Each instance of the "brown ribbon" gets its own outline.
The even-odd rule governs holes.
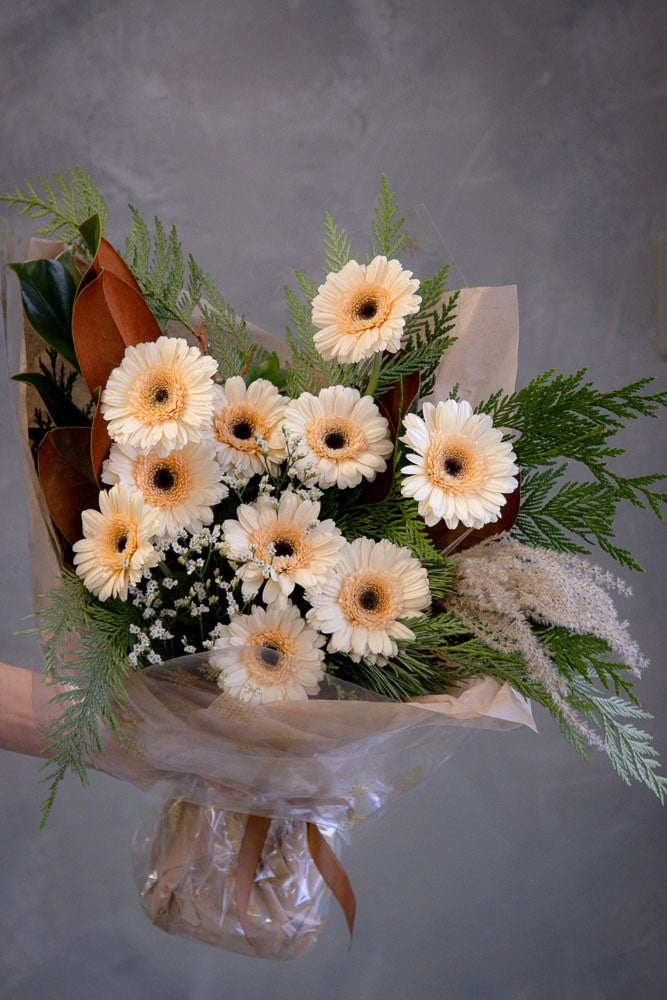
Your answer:
[[[270,825],[271,819],[249,814],[241,843],[235,881],[235,894],[238,916],[246,938],[249,938],[248,919],[248,907],[250,894]]]
[[[269,818],[249,814],[241,843],[235,881],[235,898],[239,920],[245,935],[249,940],[248,909],[250,894],[271,822]],[[349,879],[343,867],[317,826],[313,823],[307,822],[307,839],[312,860],[343,911],[351,937],[352,936],[356,912],[356,899]]]
[[[356,899],[349,879],[342,865],[316,825],[308,821],[307,826],[308,842],[311,856],[321,875],[342,909],[347,923],[350,935],[352,938],[356,911]]]

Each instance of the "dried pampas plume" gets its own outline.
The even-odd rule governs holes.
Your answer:
[[[566,701],[568,691],[566,679],[560,674],[549,654],[534,635],[531,623],[564,627],[577,634],[591,634],[606,641],[637,677],[648,663],[627,631],[627,622],[620,622],[609,591],[616,591],[627,596],[632,593],[623,581],[573,555],[523,545],[505,536],[489,540],[453,557],[457,572],[457,593],[447,600],[447,605],[473,634],[497,651],[521,655],[531,675],[544,686],[566,718],[594,745],[602,745],[598,737],[575,714]]]

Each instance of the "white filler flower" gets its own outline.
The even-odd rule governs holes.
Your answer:
[[[158,513],[146,507],[140,493],[131,491],[123,485],[114,485],[111,490],[99,493],[99,510],[89,509],[82,513],[83,538],[74,544],[74,566],[86,587],[102,601],[112,597],[127,599],[129,585],[138,583],[145,568],[154,567],[160,559],[150,541],[158,529]]]
[[[406,316],[418,312],[422,300],[415,293],[421,283],[412,277],[412,271],[403,270],[399,261],[377,255],[369,265],[362,265],[352,259],[340,271],[329,274],[312,302],[312,322],[319,330],[314,337],[314,345],[325,359],[335,359],[342,364],[356,363],[370,357],[379,351],[394,353],[399,350]]]
[[[315,693],[324,674],[322,645],[325,639],[308,626],[296,607],[290,601],[284,606],[273,604],[267,610],[255,604],[249,615],[234,615],[229,624],[222,626],[210,656],[211,665],[220,670],[218,684],[230,695],[249,702],[268,702],[280,700],[302,700]]]
[[[217,457],[225,472],[237,468],[248,476],[266,472],[266,458],[271,472],[276,473],[279,465],[286,458],[285,441],[281,426],[288,401],[270,381],[259,378],[246,387],[243,377],[233,376],[225,381],[224,386],[216,386],[214,392],[214,409],[212,426]]]
[[[232,561],[245,562],[237,572],[242,581],[242,594],[245,599],[258,592],[264,582],[263,599],[268,604],[280,597],[289,595],[296,585],[313,588],[320,585],[336,562],[345,540],[332,520],[319,521],[320,503],[298,497],[294,492],[284,492],[278,505],[269,497],[260,497],[255,503],[241,505],[237,510],[237,520],[227,519],[223,525],[226,554]]]
[[[294,463],[295,470],[302,479],[312,478],[322,489],[336,485],[339,489],[357,486],[363,478],[374,480],[377,474],[386,468],[386,459],[393,451],[389,425],[370,396],[363,396],[354,388],[336,385],[324,389],[316,396],[306,392],[290,403],[285,414],[285,424],[290,438],[296,440],[300,457]]]
[[[419,513],[430,527],[443,519],[449,529],[454,529],[460,522],[467,527],[477,529],[498,519],[507,496],[517,488],[515,456],[510,443],[502,440],[502,432],[493,426],[491,418],[484,414],[474,414],[470,403],[450,400],[436,404],[424,403],[423,418],[409,413],[404,419],[406,433],[401,439],[412,451],[407,454],[410,464],[401,468],[405,478],[400,488],[403,495],[417,500]]]
[[[399,619],[419,616],[429,605],[431,600],[426,571],[408,549],[396,546],[387,540],[377,542],[363,537],[345,545],[335,568],[319,591],[307,592],[306,597],[312,607],[307,616],[309,622],[319,630],[330,635],[328,650],[345,652],[357,660],[363,657],[390,657],[398,651],[396,639],[411,640],[416,636]]]
[[[213,376],[217,369],[217,362],[180,338],[161,337],[156,341],[128,347],[120,365],[111,372],[102,395],[102,413],[108,423],[108,431],[113,440],[147,452],[153,449],[162,457],[192,441],[199,441],[210,426],[213,400]]]
[[[122,483],[132,490],[139,490],[146,504],[157,511],[159,516],[158,536],[162,540],[174,539],[184,529],[194,534],[213,521],[213,507],[229,494],[227,487],[221,483],[222,471],[209,446],[204,443],[192,443],[163,457],[152,451],[144,455],[128,445],[113,444],[108,458],[104,464],[102,479],[107,484]]]

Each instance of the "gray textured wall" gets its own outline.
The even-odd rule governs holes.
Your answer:
[[[460,0],[373,0],[218,3],[213,0],[113,0],[105,5],[61,0],[0,2],[0,187],[79,162],[92,171],[112,204],[112,236],[123,236],[127,200],[176,222],[187,246],[219,278],[229,298],[255,320],[280,332],[279,291],[286,268],[315,252],[324,206],[354,230],[365,221],[381,169],[387,171],[404,204],[426,203],[469,284],[519,283],[522,329],[520,379],[548,366],[569,370],[586,364],[605,387],[644,374],[665,375],[652,338],[651,238],[667,225],[662,215],[664,5],[657,0],[523,0],[510,4]],[[394,804],[380,820],[357,832],[345,859],[361,903],[357,934],[349,953],[342,919],[336,914],[316,950],[294,965],[262,964],[166,936],[146,923],[135,897],[128,844],[144,802],[140,792],[98,775],[86,791],[69,782],[43,835],[37,834],[37,763],[7,753],[1,759],[0,992],[11,1000],[109,998],[315,997],[516,1000],[645,1000],[664,995],[658,960],[665,913],[658,873],[663,813],[647,791],[623,786],[599,755],[587,769],[563,743],[548,719],[539,713],[542,735],[482,733],[425,787]],[[1,393],[2,625],[2,656],[20,663],[35,657],[30,641],[12,634],[30,605],[22,492],[6,391]],[[640,687],[645,702],[664,717],[662,560],[656,522],[628,509],[620,530],[648,572],[633,581],[637,598],[624,609],[654,666]],[[628,431],[626,466],[637,472],[660,466],[656,429]]]

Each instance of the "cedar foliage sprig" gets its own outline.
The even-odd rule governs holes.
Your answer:
[[[576,706],[588,721],[601,729],[605,750],[612,766],[621,779],[628,785],[634,780],[647,786],[663,804],[667,795],[667,777],[655,773],[659,765],[658,752],[653,745],[651,735],[633,724],[632,720],[654,718],[651,714],[641,709],[635,701],[629,701],[619,696],[603,696],[589,679],[577,676],[570,682]]]
[[[177,321],[199,337],[200,333],[196,328],[195,310],[199,310],[208,347],[212,356],[218,361],[220,379],[245,374],[251,359],[255,364],[265,359],[269,354],[256,345],[249,331],[244,317],[239,317],[223,296],[213,277],[201,268],[190,253],[185,256],[175,225],[168,230],[156,215],[152,233],[136,208],[130,205],[133,223],[125,248],[125,257],[140,285],[153,312],[164,329],[170,321]]]
[[[26,178],[23,189],[17,184],[14,191],[0,194],[0,201],[18,209],[18,214],[33,219],[50,219],[36,230],[37,235],[56,236],[69,243],[75,243],[85,250],[79,230],[80,224],[93,215],[99,215],[102,233],[105,232],[108,216],[107,204],[92,178],[80,165],[68,169],[66,177],[54,171],[50,176],[52,180],[40,175],[36,184]]]
[[[610,392],[603,392],[585,379],[586,369],[569,375],[555,373],[551,370],[535,378],[524,388],[513,394],[496,393],[477,407],[477,412],[488,413],[496,426],[507,427],[523,474],[521,511],[514,530],[517,536],[534,545],[542,545],[564,551],[589,552],[572,535],[589,545],[596,544],[623,565],[633,569],[641,569],[628,550],[615,544],[613,524],[619,504],[625,500],[640,508],[649,507],[662,520],[661,506],[667,499],[667,494],[651,488],[666,477],[660,473],[628,478],[609,467],[609,461],[624,454],[624,449],[612,444],[612,439],[632,419],[642,416],[655,417],[667,403],[667,393],[647,393],[643,390],[653,379],[645,378]],[[582,463],[595,481],[558,483],[567,468],[562,459]]]
[[[411,374],[420,373],[420,397],[426,397],[432,393],[435,381],[435,374],[446,349],[454,343],[456,338],[449,335],[454,326],[455,314],[459,292],[455,292],[439,309],[435,307],[417,314],[417,322],[412,324],[406,337],[404,351],[387,357],[379,373],[376,386],[376,393],[380,395],[390,389],[401,379]]]
[[[67,685],[52,700],[63,705],[62,713],[49,725],[44,738],[45,750],[50,759],[44,766],[46,773],[43,780],[49,783],[49,793],[41,808],[41,829],[53,805],[59,784],[70,770],[84,785],[88,783],[87,766],[96,764],[96,759],[106,755],[100,731],[100,726],[107,726],[116,736],[120,735],[114,711],[125,695],[124,680],[128,672],[127,657],[133,640],[128,627],[139,618],[137,610],[131,603],[114,600],[101,604],[86,588],[82,580],[73,571],[62,569],[60,584],[49,593],[47,605],[37,614],[38,626],[33,632],[47,636],[44,645],[44,667],[49,683]]]

